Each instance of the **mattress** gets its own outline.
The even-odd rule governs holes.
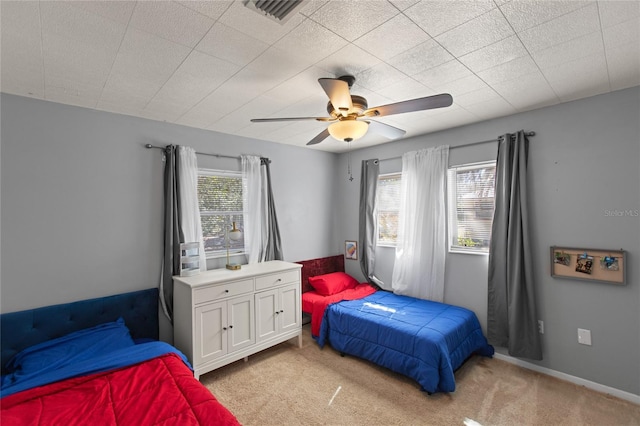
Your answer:
[[[325,310],[317,340],[321,347],[328,343],[338,351],[363,358],[416,380],[426,392],[453,392],[455,388],[454,372],[473,354],[492,356],[495,350],[488,344],[475,314],[466,308],[399,295],[384,291],[378,291],[364,298],[331,304]]]

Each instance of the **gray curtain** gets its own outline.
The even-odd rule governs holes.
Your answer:
[[[164,312],[171,322],[173,322],[173,276],[179,274],[180,264],[180,244],[184,239],[180,223],[180,198],[178,177],[180,174],[178,169],[179,165],[179,153],[178,146],[168,145],[164,151],[164,227],[163,256],[162,269],[159,286],[160,300]]]
[[[261,158],[261,166],[265,167],[266,187],[266,195],[267,212],[266,210],[267,217],[265,222],[267,226],[263,251],[260,255],[261,261],[279,260],[283,260],[283,255],[280,235],[272,188],[270,170],[270,160],[267,158]]]
[[[495,198],[495,209],[490,247],[488,275],[488,323],[487,338],[492,345],[507,347],[510,355],[537,360],[542,360],[542,350],[537,325],[537,317],[533,274],[531,238],[529,234],[527,192],[527,173],[528,141],[523,130],[515,134],[505,134],[499,141],[496,169]]]
[[[375,201],[379,171],[379,159],[362,160],[361,178],[360,185],[359,222],[360,265],[362,271],[369,283],[380,287],[384,284],[374,275],[376,235]]]

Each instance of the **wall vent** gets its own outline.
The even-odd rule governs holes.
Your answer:
[[[243,0],[244,5],[250,9],[255,11],[279,23],[283,24],[295,14],[294,12],[298,10],[304,4],[308,2],[308,0]]]

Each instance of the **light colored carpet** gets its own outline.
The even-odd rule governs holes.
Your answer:
[[[342,357],[328,345],[321,350],[311,337],[308,325],[303,328],[303,347],[299,349],[292,343],[287,342],[249,357],[248,362],[240,361],[203,375],[200,380],[245,425],[463,425],[466,418],[468,424],[501,425],[640,425],[640,406],[498,360],[474,356],[455,373],[457,386],[454,393],[428,395],[412,380],[366,361],[350,356]]]

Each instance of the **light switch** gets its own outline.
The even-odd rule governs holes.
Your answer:
[[[586,345],[592,345],[591,340],[591,330],[581,329],[579,327],[578,332],[578,343]]]

